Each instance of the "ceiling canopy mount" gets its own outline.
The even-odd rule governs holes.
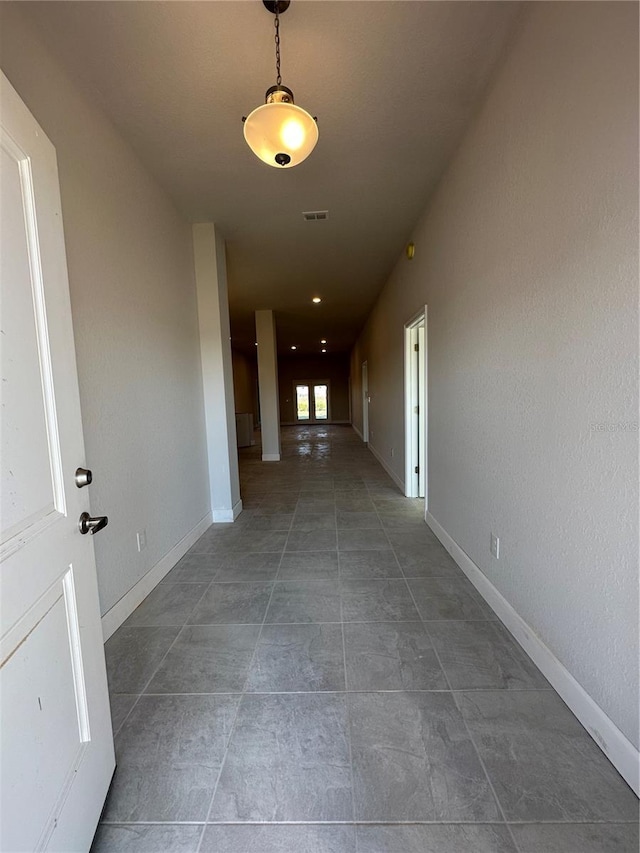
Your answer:
[[[263,4],[270,13],[275,14],[282,14],[288,9],[290,4],[290,0],[263,0]]]

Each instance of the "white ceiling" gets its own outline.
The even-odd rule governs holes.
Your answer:
[[[163,2],[54,2],[25,3],[47,44],[79,84],[88,89],[190,221],[216,221],[227,240],[233,343],[242,348],[254,347],[253,312],[262,307],[276,310],[280,348],[297,345],[299,353],[318,351],[321,336],[329,339],[329,351],[349,350],[433,188],[472,117],[517,16],[521,2],[439,2],[294,0],[281,19],[283,83],[293,89],[297,103],[319,119],[320,139],[310,158],[296,168],[279,171],[260,162],[243,141],[241,117],[263,102],[265,89],[275,83],[273,17],[259,0],[219,0]],[[329,209],[329,221],[308,223],[302,219],[302,210]],[[324,297],[320,307],[310,304],[315,293]]]

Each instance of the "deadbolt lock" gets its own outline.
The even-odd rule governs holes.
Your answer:
[[[92,480],[92,471],[81,467],[78,467],[75,473],[75,483],[78,488],[82,488],[91,484]]]

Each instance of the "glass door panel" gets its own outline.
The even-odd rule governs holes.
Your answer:
[[[301,380],[297,380],[293,382],[294,392],[294,406],[295,422],[300,423],[324,423],[330,421],[330,387],[328,381],[317,382]]]
[[[305,384],[298,384],[295,389],[296,393],[296,419],[299,421],[310,421],[310,401],[309,386]]]
[[[313,389],[314,411],[314,419],[317,421],[323,421],[328,419],[328,388],[326,384],[314,384]]]

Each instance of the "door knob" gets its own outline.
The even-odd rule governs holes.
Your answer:
[[[82,488],[91,484],[92,480],[92,471],[81,467],[79,467],[75,473],[75,483],[78,488]]]
[[[80,517],[79,522],[79,529],[82,535],[90,534],[93,535],[108,525],[108,517],[106,516],[91,517],[88,512],[83,512]]]

